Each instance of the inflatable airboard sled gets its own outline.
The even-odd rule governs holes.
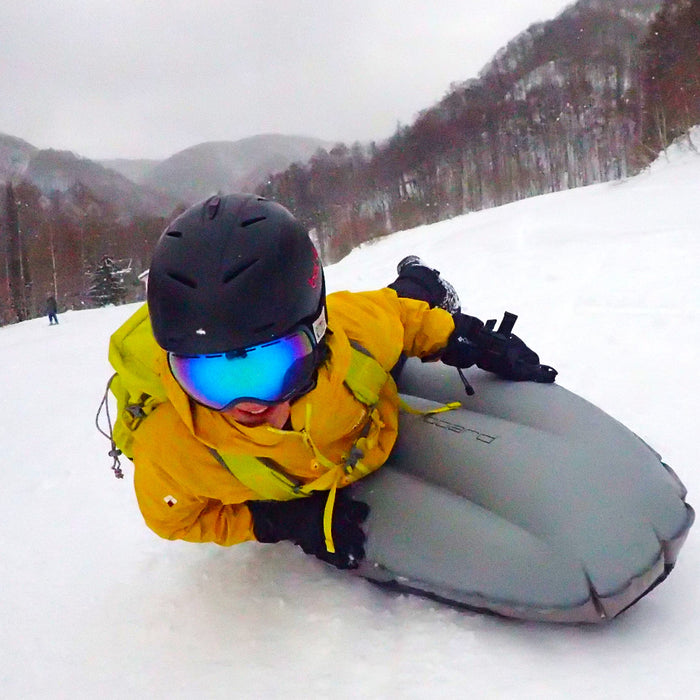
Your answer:
[[[402,414],[398,442],[386,466],[353,486],[353,494],[371,506],[367,529],[366,558],[357,572],[363,577],[396,589],[421,594],[457,605],[521,619],[557,622],[600,622],[612,619],[663,580],[670,572],[695,516],[685,499],[686,489],[657,453],[624,426],[585,400],[557,385],[505,381],[475,369],[467,375],[477,393],[467,398],[456,370],[437,363],[427,365],[411,359],[404,368],[398,387],[407,403],[420,410],[459,399],[464,407],[443,413],[422,415]]]

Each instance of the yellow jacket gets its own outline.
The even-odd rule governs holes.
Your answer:
[[[430,309],[426,303],[398,297],[392,289],[361,293],[339,292],[327,296],[329,358],[320,368],[316,388],[291,404],[291,430],[277,430],[267,426],[245,427],[188,399],[168,370],[166,352],[159,353],[158,370],[168,398],[149,415],[134,434],[135,489],[139,507],[148,526],[163,538],[230,545],[254,538],[250,512],[243,502],[261,497],[223,466],[213,452],[248,455],[273,461],[283,473],[303,483],[313,482],[332,466],[342,463],[367,422],[368,408],[357,400],[344,383],[350,361],[350,340],[358,342],[388,371],[394,366],[402,352],[410,356],[426,357],[442,349],[454,327],[451,315],[440,309]],[[378,468],[388,458],[397,436],[398,402],[396,386],[390,378],[380,393],[376,434],[361,460],[368,472]],[[345,486],[352,478],[343,477],[337,486]]]

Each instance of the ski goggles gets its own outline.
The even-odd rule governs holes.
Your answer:
[[[200,355],[180,355],[168,352],[168,360],[171,372],[183,390],[197,402],[209,408],[219,411],[229,408],[240,402],[249,401],[267,405],[281,403],[311,390],[315,384],[318,353],[317,344],[310,329],[302,327],[279,339],[227,353]]]

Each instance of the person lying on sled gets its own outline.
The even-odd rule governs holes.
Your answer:
[[[167,399],[144,418],[133,435],[134,484],[139,507],[148,526],[163,538],[231,545],[245,541],[274,542],[288,540],[337,568],[356,568],[364,555],[362,526],[369,506],[352,498],[352,483],[383,466],[397,437],[399,410],[397,387],[391,372],[407,356],[438,360],[461,369],[475,364],[510,380],[554,381],[556,371],[539,363],[539,357],[512,333],[494,343],[497,334],[475,318],[461,313],[455,291],[419,259],[411,256],[400,263],[397,281],[379,291],[326,293],[322,265],[305,228],[280,204],[252,195],[236,194],[212,198],[187,210],[170,224],[157,242],[149,272],[147,306],[158,351],[158,372]]]

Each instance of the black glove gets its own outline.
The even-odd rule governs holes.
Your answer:
[[[460,314],[455,315],[455,330],[451,336],[441,358],[444,363],[461,368],[465,368],[475,364],[481,369],[492,372],[505,379],[516,381],[533,381],[543,383],[554,382],[557,372],[553,367],[540,364],[539,356],[533,351],[518,337],[510,333],[517,317],[507,312],[498,330],[494,330],[495,321],[489,321],[485,326],[478,319]]]
[[[439,271],[429,267],[418,257],[413,254],[402,259],[397,266],[398,278],[387,286],[395,290],[399,297],[414,299],[427,302],[431,308],[439,307],[453,314],[460,312],[460,302],[457,293],[452,285],[441,277]]]
[[[553,367],[540,364],[539,356],[526,345],[520,338],[513,334],[504,335],[485,328],[481,333],[477,342],[480,346],[480,352],[477,361],[477,366],[482,369],[496,374],[505,379],[516,381],[532,381],[542,383],[553,383],[558,372]]]
[[[477,341],[484,325],[478,318],[459,313],[453,315],[455,328],[449,339],[447,344],[440,357],[444,364],[460,368],[467,368],[477,363],[480,351]]]
[[[315,492],[307,497],[286,501],[250,501],[246,503],[253,517],[253,531],[257,540],[266,543],[288,540],[301,547],[304,552],[342,569],[356,569],[365,555],[364,544],[366,537],[360,525],[368,516],[369,506],[363,502],[354,500],[341,488],[336,493],[332,519],[332,534],[336,552],[331,554],[326,548],[323,521],[328,492]]]

